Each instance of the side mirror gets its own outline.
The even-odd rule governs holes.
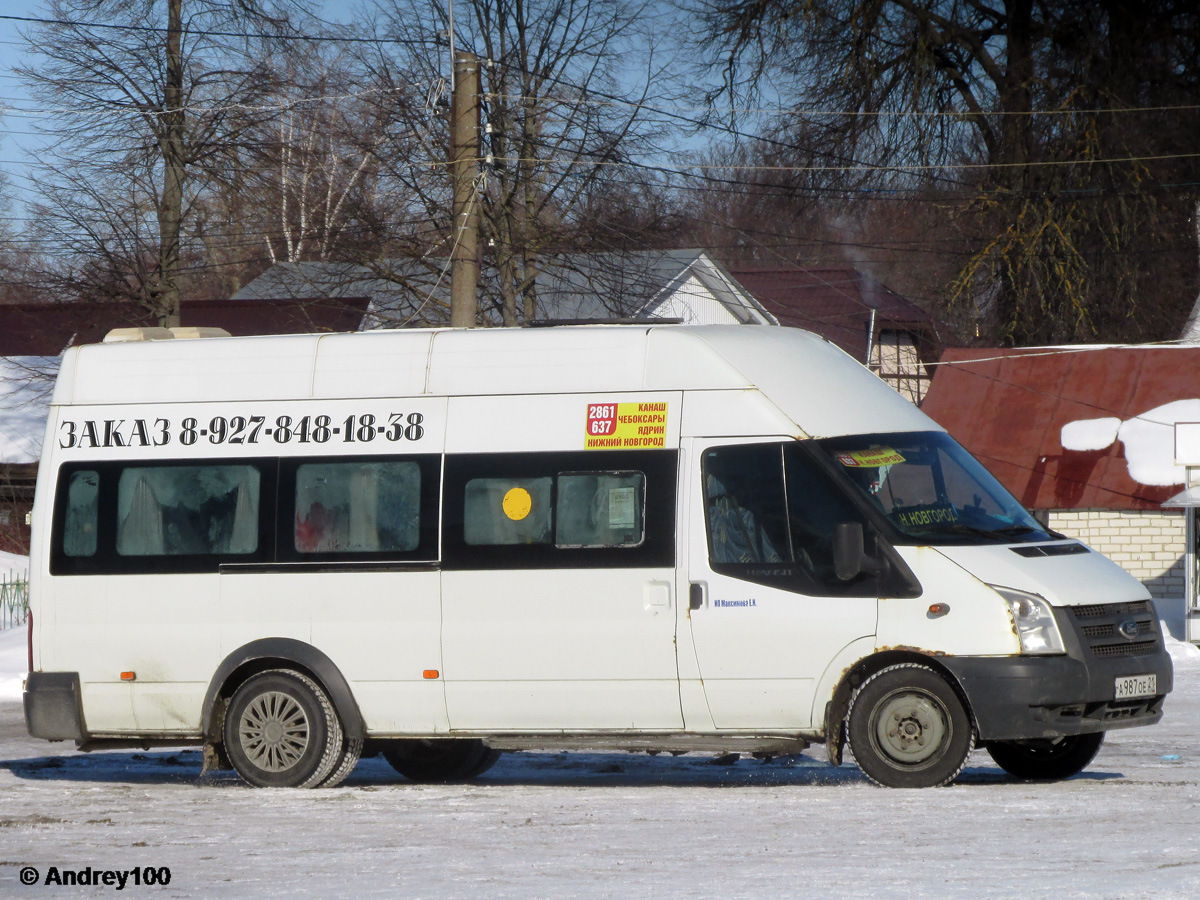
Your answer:
[[[842,581],[851,581],[861,573],[878,574],[882,569],[881,561],[866,554],[864,532],[860,522],[841,522],[834,525],[833,540],[833,556],[835,576]]]

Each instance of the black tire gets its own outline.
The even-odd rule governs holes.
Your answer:
[[[1054,739],[1039,739],[1019,741],[994,741],[987,744],[986,749],[997,765],[1014,777],[1027,780],[1059,780],[1071,777],[1079,773],[1091,763],[1097,754],[1104,740],[1104,731]]]
[[[309,677],[296,671],[279,669],[254,675],[238,688],[231,699],[225,716],[223,732],[225,750],[233,767],[246,782],[257,787],[315,787],[326,781],[345,758],[345,740],[340,722],[324,690]]]
[[[485,748],[485,752],[464,778],[472,779],[484,773],[492,768],[502,756],[502,751],[488,748]]]
[[[359,761],[364,743],[361,739],[357,740],[346,739],[344,743],[343,751],[340,759],[334,767],[329,776],[317,786],[322,787],[334,787],[341,783],[354,769]]]
[[[889,666],[867,679],[854,695],[847,717],[849,744],[856,762],[869,779],[882,786],[901,788],[933,787],[951,783],[964,768],[974,744],[971,721],[963,702],[952,685],[930,668],[914,663]]]
[[[433,740],[405,740],[388,742],[382,749],[382,755],[397,772],[409,780],[420,783],[445,783],[465,781],[478,776],[495,764],[501,753],[486,747],[480,740],[464,739],[437,739]]]

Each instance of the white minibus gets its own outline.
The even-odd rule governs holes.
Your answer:
[[[1158,722],[1173,673],[1147,589],[1102,555],[1043,526],[943,429],[836,347],[811,333],[784,328],[650,324],[186,339],[159,328],[67,350],[52,399],[32,521],[30,672],[23,697],[30,734],[92,748],[201,744],[206,769],[232,767],[253,786],[336,785],[364,754],[381,754],[403,775],[422,782],[475,777],[506,750],[547,748],[795,754],[819,740],[836,766],[846,746],[868,778],[885,786],[935,786],[954,781],[977,745],[1017,778],[1064,779],[1090,763],[1108,730]]]

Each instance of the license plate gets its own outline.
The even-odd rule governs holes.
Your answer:
[[[1156,674],[1146,674],[1133,676],[1119,677],[1115,679],[1115,699],[1120,700],[1150,697],[1157,695],[1157,681]]]

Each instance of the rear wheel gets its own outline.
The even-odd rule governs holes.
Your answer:
[[[382,755],[397,772],[410,780],[421,783],[443,783],[469,780],[485,772],[499,759],[500,752],[486,747],[480,740],[462,739],[439,739],[435,740],[407,740],[387,742],[382,751]]]
[[[345,758],[345,741],[340,722],[324,690],[308,676],[294,670],[269,670],[251,677],[234,693],[226,713],[223,732],[225,750],[233,767],[246,782],[258,787],[315,787],[328,780]]]
[[[887,787],[929,787],[943,785],[953,781],[964,767],[973,746],[973,734],[969,716],[955,689],[941,676],[927,667],[915,663],[890,666],[868,678],[854,695],[848,715],[848,731],[850,747],[856,761],[868,779]]]
[[[340,759],[329,776],[318,785],[321,787],[333,787],[339,784],[354,770],[361,756],[364,741],[345,739],[344,748]]]
[[[1104,740],[1104,732],[1052,739],[1040,739],[1020,741],[994,741],[987,744],[986,749],[996,764],[1014,777],[1030,780],[1059,780],[1071,777],[1082,771],[1096,756]]]

